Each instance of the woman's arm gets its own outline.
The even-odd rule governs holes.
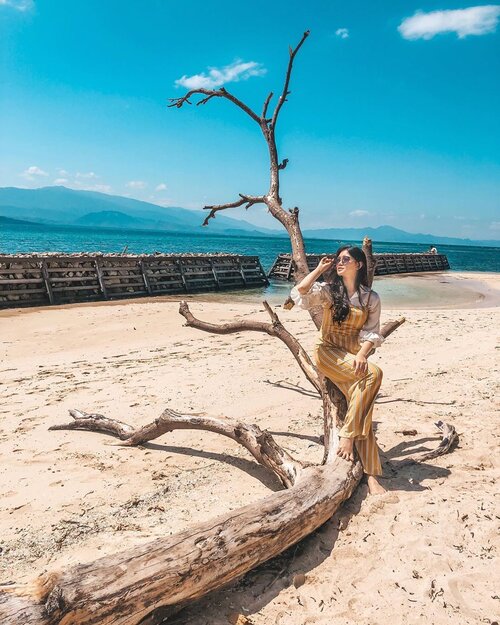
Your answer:
[[[385,339],[380,333],[381,301],[379,296],[376,292],[372,292],[371,300],[369,306],[369,311],[367,319],[360,331],[359,338],[361,343],[366,342],[370,343],[368,352],[374,347],[380,347]]]
[[[333,258],[323,257],[319,262],[317,267],[307,275],[303,278],[304,279],[295,286],[297,290],[300,294],[304,294],[308,293],[312,286],[315,281],[326,271],[331,268],[334,260]]]
[[[373,291],[369,309],[369,313],[366,321],[360,331],[359,338],[361,346],[355,357],[354,366],[355,373],[363,374],[366,373],[368,365],[367,360],[368,355],[373,347],[379,347],[385,339],[380,333],[380,327],[381,305],[380,297]]]
[[[291,289],[290,296],[296,305],[301,308],[307,310],[315,306],[321,305],[329,300],[326,285],[316,281],[321,275],[331,267],[333,263],[333,259],[324,258],[319,261],[318,266],[296,285]]]
[[[353,366],[356,374],[365,374],[368,368],[367,358],[369,353],[373,347],[373,343],[369,340],[365,340],[361,345],[360,349],[355,356]]]

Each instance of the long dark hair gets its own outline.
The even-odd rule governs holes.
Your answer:
[[[329,283],[331,296],[333,303],[333,320],[340,324],[347,318],[350,310],[349,298],[342,277],[336,271],[336,266],[332,268],[331,280],[329,275],[325,277]],[[342,251],[346,250],[353,259],[363,264],[357,271],[355,286],[361,303],[360,285],[369,286],[367,272],[367,261],[365,253],[360,247],[346,245],[339,247],[335,254],[335,261]]]

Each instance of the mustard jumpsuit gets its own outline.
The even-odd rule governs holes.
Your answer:
[[[383,374],[378,366],[369,361],[367,372],[362,376],[355,375],[353,366],[355,355],[361,347],[359,334],[368,317],[369,311],[368,306],[372,291],[364,305],[354,306],[351,302],[349,314],[340,325],[333,320],[333,302],[323,299],[323,315],[321,328],[314,350],[314,360],[319,371],[333,382],[342,392],[346,398],[348,407],[343,427],[339,430],[339,436],[353,439],[365,473],[377,476],[382,474],[378,448],[372,427],[372,415],[374,402],[381,385]]]

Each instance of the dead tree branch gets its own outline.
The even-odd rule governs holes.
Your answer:
[[[187,302],[182,301],[179,308],[179,312],[186,320],[186,325],[207,332],[219,334],[228,334],[245,331],[250,331],[263,332],[280,339],[289,348],[309,382],[320,392],[322,387],[318,373],[308,354],[303,348],[299,342],[282,324],[277,315],[271,308],[267,302],[262,302],[271,318],[272,323],[267,323],[259,321],[247,320],[235,321],[222,324],[214,324],[199,320],[192,315]]]
[[[170,98],[169,107],[181,108],[186,104],[191,104],[190,98],[195,95],[205,96],[197,102],[197,105],[204,104],[214,98],[222,98],[231,102],[240,108],[258,124],[268,147],[270,170],[270,180],[268,192],[264,195],[254,196],[240,194],[241,199],[233,202],[203,207],[211,213],[202,221],[205,227],[218,211],[240,207],[244,205],[248,208],[258,203],[265,203],[273,217],[277,219],[287,231],[290,237],[293,255],[297,266],[297,277],[307,274],[307,266],[304,245],[298,222],[298,208],[288,213],[283,207],[279,191],[280,185],[279,171],[284,170],[288,163],[288,159],[279,160],[275,134],[275,129],[280,112],[290,92],[289,87],[295,58],[310,33],[306,31],[295,48],[290,48],[288,64],[282,92],[274,111],[271,119],[267,118],[268,109],[274,92],[270,92],[264,102],[262,113],[260,117],[245,103],[222,87],[216,90],[204,89],[193,89],[180,98]]]
[[[274,132],[277,122],[279,114],[284,103],[290,93],[289,86],[293,65],[294,60],[296,55],[309,35],[311,31],[305,31],[300,42],[294,49],[290,48],[289,52],[290,56],[287,70],[283,90],[276,107],[270,125],[271,130]]]
[[[236,105],[255,121],[260,127],[261,123],[261,118],[247,105],[225,89],[223,86],[217,90],[211,90],[202,88],[190,90],[187,94],[179,98],[169,98],[170,103],[168,106],[169,108],[173,107],[180,108],[185,104],[192,104],[190,98],[195,95],[205,95],[206,97],[197,102],[197,105],[201,105],[205,104],[214,97],[226,99]]]
[[[273,96],[273,92],[270,92],[266,99],[264,103],[261,117],[261,121],[267,122],[268,120],[266,119],[268,107]]]
[[[205,415],[185,415],[170,409],[165,409],[161,415],[151,423],[140,428],[136,429],[120,421],[108,418],[98,414],[90,414],[77,410],[69,410],[74,421],[64,424],[50,427],[49,430],[80,430],[109,433],[116,436],[122,440],[126,446],[136,446],[155,439],[165,434],[178,430],[201,430],[216,433],[228,437],[245,447],[254,457],[257,461],[275,474],[286,488],[291,487],[295,482],[302,468],[302,464],[293,458],[279,446],[268,432],[262,430],[256,425],[249,425],[228,417],[213,417]]]
[[[260,203],[265,203],[265,196],[252,196],[240,194],[240,200],[230,203],[218,205],[204,206],[203,209],[206,210],[210,210],[209,214],[205,219],[202,225],[207,226],[210,219],[215,218],[216,212],[230,208],[234,208],[242,206],[246,204],[245,208],[247,209],[255,204]]]
[[[421,463],[444,455],[452,451],[459,441],[459,436],[454,426],[453,426],[440,420],[435,423],[436,426],[441,432],[442,437],[438,447],[432,450],[419,453],[412,456],[408,456],[399,464]]]
[[[136,625],[154,610],[191,601],[227,584],[296,543],[326,522],[351,494],[361,478],[362,467],[337,458],[332,465],[305,468],[291,488],[273,493],[257,503],[250,504],[199,524],[181,533],[155,540],[86,564],[75,565],[41,575],[28,586],[0,586],[0,622],[5,625]]]

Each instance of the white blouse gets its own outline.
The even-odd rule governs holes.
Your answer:
[[[359,342],[369,341],[373,343],[374,347],[378,347],[383,343],[385,339],[380,333],[380,326],[381,304],[380,296],[376,292],[372,290],[368,308],[368,316],[366,321],[360,331],[359,338]],[[314,282],[307,294],[300,294],[296,286],[291,289],[290,297],[299,308],[307,310],[313,307],[332,303],[329,285],[325,283]],[[364,305],[367,301],[369,296],[370,288],[360,284],[361,299],[361,303],[357,291],[348,300],[355,306],[359,306]]]

